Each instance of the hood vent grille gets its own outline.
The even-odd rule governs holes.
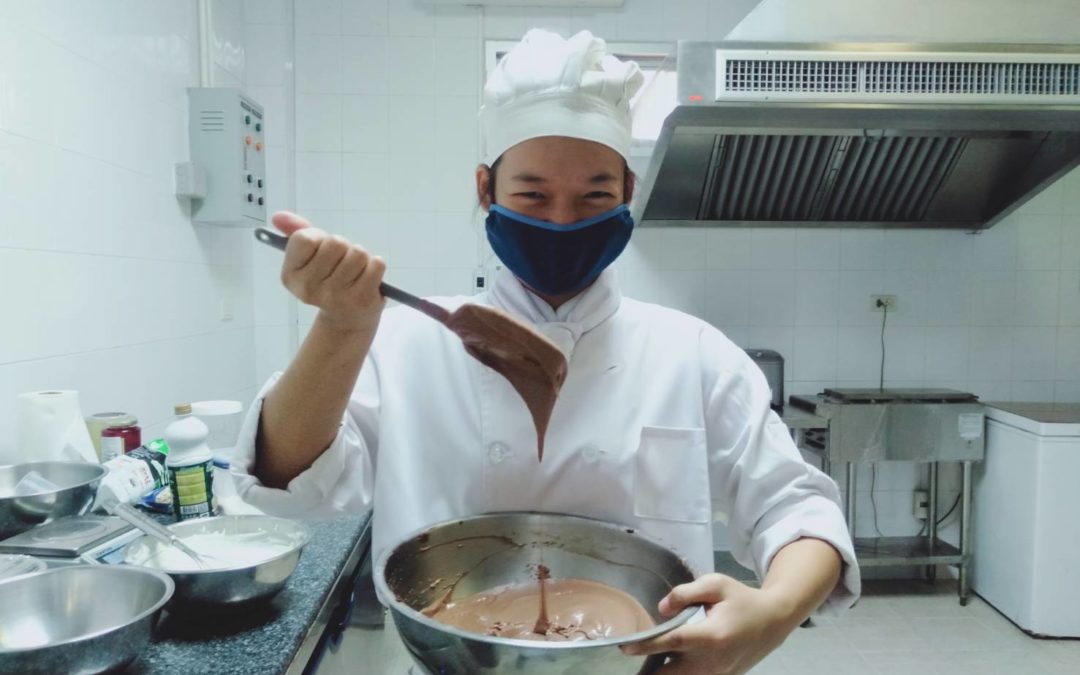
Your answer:
[[[1043,97],[1053,100],[1080,100],[1080,63],[1042,62],[951,61],[918,59],[904,60],[849,60],[802,58],[745,58],[728,53],[722,57],[721,86],[717,100],[727,98],[775,98],[777,94],[801,98],[812,95],[849,97],[875,95],[915,95],[935,97],[993,96],[1005,101],[1021,97]]]
[[[830,61],[729,59],[726,64],[723,92],[734,93],[858,93],[860,63],[853,62]]]
[[[677,103],[666,119],[631,209],[638,224],[650,227],[856,227],[982,229],[992,226],[1080,163],[1080,45],[902,44],[879,43],[703,42],[684,41],[679,44],[677,63]]]
[[[758,136],[719,136],[713,166],[700,219],[724,221],[850,221],[907,222],[922,219],[966,141],[947,137],[896,137],[878,138],[794,135]]]

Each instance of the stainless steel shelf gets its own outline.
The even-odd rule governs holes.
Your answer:
[[[792,405],[786,405],[780,415],[781,419],[790,430],[811,429],[817,429],[828,430],[828,420],[798,408]]]
[[[960,564],[964,561],[960,549],[936,537],[932,545],[926,536],[911,537],[880,537],[855,539],[855,550],[860,566],[865,567],[902,565],[903,566],[947,564]]]

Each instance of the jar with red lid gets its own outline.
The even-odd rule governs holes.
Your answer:
[[[130,422],[125,424],[106,427],[101,432],[101,459],[102,463],[138,448],[141,444],[141,429],[134,417],[130,417]]]

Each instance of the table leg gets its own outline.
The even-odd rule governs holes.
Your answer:
[[[961,508],[961,526],[960,539],[961,561],[959,572],[959,601],[962,606],[967,604],[970,590],[970,581],[968,571],[970,560],[971,517],[972,499],[972,469],[973,465],[971,461],[963,461]]]
[[[937,515],[939,466],[938,462],[930,462],[929,468],[928,497],[927,541],[929,551],[933,554],[937,537]],[[927,581],[932,584],[936,581],[936,565],[926,565],[926,573]]]
[[[854,540],[855,534],[856,504],[856,476],[857,464],[849,461],[846,466],[845,497],[845,513],[848,523],[849,532]]]

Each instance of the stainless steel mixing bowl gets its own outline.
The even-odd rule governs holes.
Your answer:
[[[100,481],[109,470],[102,465],[91,463],[50,461],[0,466],[0,540],[19,534],[37,525],[70,515],[82,515],[89,510],[94,500]],[[59,489],[48,491],[40,491],[15,497],[15,486],[30,472],[35,472]]]
[[[449,521],[417,532],[382,554],[373,573],[380,596],[388,603],[401,638],[419,666],[432,675],[498,674],[559,675],[643,675],[656,671],[663,663],[663,656],[639,657],[625,655],[617,646],[662,634],[683,624],[698,610],[690,607],[668,621],[657,613],[657,604],[673,586],[691,581],[695,575],[675,553],[628,528],[596,520],[556,514],[524,513],[500,513]],[[535,582],[540,555],[554,578],[582,578],[604,583],[633,595],[659,624],[652,629],[621,638],[572,642],[541,642],[500,638],[459,630],[423,615],[420,610],[438,600],[454,584],[451,598],[460,598],[501,585]]]
[[[268,599],[281,590],[299,562],[302,550],[310,538],[310,530],[301,523],[288,519],[257,515],[244,515],[193,519],[170,525],[168,528],[182,539],[199,534],[245,537],[265,535],[266,540],[283,543],[288,549],[255,564],[228,565],[219,560],[208,560],[208,568],[195,570],[186,565],[183,569],[168,569],[159,565],[153,567],[169,574],[176,584],[176,605],[215,606],[236,605],[262,599]],[[130,564],[140,565],[149,557],[158,553],[166,545],[147,536],[130,544],[125,554],[125,561]]]
[[[0,554],[0,581],[14,577],[43,571],[46,567],[45,562],[38,558],[27,555]]]
[[[0,672],[24,675],[88,675],[120,668],[132,661],[149,642],[160,611],[173,594],[174,584],[168,576],[160,572],[121,566],[82,565],[59,568],[0,582]]]

